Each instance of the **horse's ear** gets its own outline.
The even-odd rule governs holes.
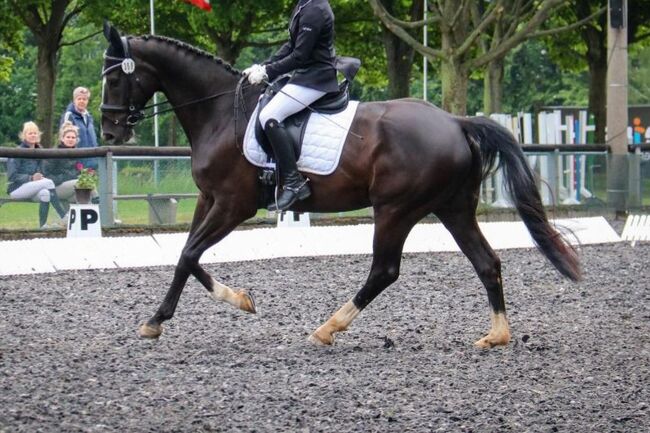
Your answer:
[[[119,31],[106,20],[104,20],[103,27],[103,32],[105,37],[110,44],[113,54],[117,56],[123,55],[123,51],[124,51]]]
[[[109,21],[105,19],[103,21],[103,33],[107,41],[111,42],[111,33],[112,27]]]

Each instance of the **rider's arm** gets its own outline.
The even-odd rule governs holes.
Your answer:
[[[294,48],[289,54],[282,58],[266,65],[266,71],[269,81],[272,81],[279,76],[299,68],[308,66],[309,61],[314,47],[318,41],[325,21],[325,17],[322,10],[315,8],[306,8],[301,12],[299,28]]]

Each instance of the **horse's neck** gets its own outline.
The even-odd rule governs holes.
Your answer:
[[[183,49],[161,41],[155,44],[151,41],[142,46],[140,54],[155,72],[160,84],[160,89],[165,95],[172,106],[177,107],[175,111],[181,125],[192,143],[208,139],[208,135],[217,135],[219,131],[229,127],[229,123],[232,119],[234,104],[234,92],[239,78],[229,70],[227,66],[212,59],[191,53],[184,53]],[[214,96],[207,101],[200,102],[203,98]],[[178,59],[179,53],[183,54],[183,60]]]

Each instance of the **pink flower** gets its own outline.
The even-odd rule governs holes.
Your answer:
[[[81,171],[84,168],[83,163],[79,162],[77,162],[75,166],[77,171]]]

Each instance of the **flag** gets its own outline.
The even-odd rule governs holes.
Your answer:
[[[188,3],[192,4],[206,11],[211,11],[211,9],[210,0],[182,0]]]

